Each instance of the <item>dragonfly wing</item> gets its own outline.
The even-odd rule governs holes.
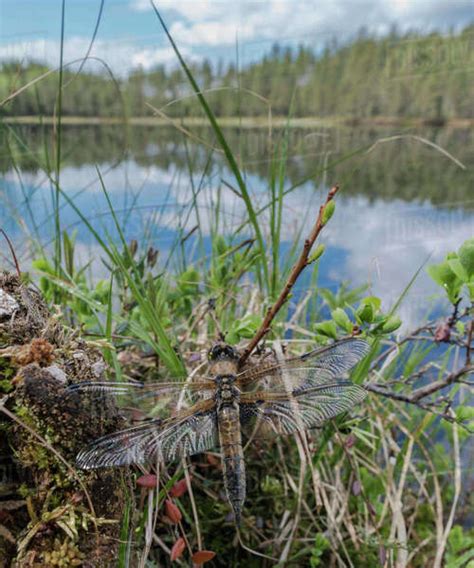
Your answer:
[[[203,400],[172,418],[165,420],[154,419],[133,427],[100,438],[78,454],[76,461],[79,468],[86,469],[144,463],[156,460],[167,462],[174,461],[180,458],[205,451],[215,446],[217,439],[217,420],[214,400]]]
[[[92,397],[95,401],[113,398],[118,407],[125,408],[129,411],[135,408],[139,410],[141,414],[145,415],[165,417],[181,406],[187,407],[196,402],[196,394],[201,393],[204,397],[209,398],[215,386],[214,381],[180,382],[141,383],[136,381],[130,382],[118,382],[105,381],[101,382],[85,382],[73,384],[67,387],[66,394],[73,397],[75,393]]]
[[[301,356],[288,359],[279,363],[263,365],[254,369],[247,370],[238,375],[237,382],[242,387],[247,387],[260,381],[267,382],[268,386],[272,391],[279,390],[290,392],[296,389],[305,390],[325,383],[329,385],[352,369],[369,351],[369,346],[366,341],[356,338],[350,338],[307,353]]]
[[[351,410],[355,404],[359,403],[366,397],[367,393],[365,389],[346,380],[340,380],[304,390],[297,390],[292,393],[287,393],[260,391],[241,395],[240,414],[242,424],[257,420],[268,424],[277,434],[289,434],[299,431],[321,426],[329,420],[344,412]]]

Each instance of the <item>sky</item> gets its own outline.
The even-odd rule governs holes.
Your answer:
[[[277,41],[286,45],[304,44],[317,49],[336,36],[344,42],[364,27],[371,33],[386,34],[394,24],[400,29],[417,29],[422,31],[459,29],[474,21],[474,0],[187,0],[156,0],[156,4],[182,52],[188,60],[233,61],[243,65],[259,59]],[[104,0],[103,12],[91,55],[105,61],[116,74],[122,75],[137,67],[149,69],[157,64],[176,65],[176,59],[153,11],[150,0]],[[13,58],[24,60],[33,59],[43,61],[53,66],[58,65],[61,27],[61,0],[0,0],[0,61]],[[65,0],[65,24],[64,61],[68,62],[83,58],[88,50],[101,6],[101,0]],[[88,62],[89,69],[100,64]]]

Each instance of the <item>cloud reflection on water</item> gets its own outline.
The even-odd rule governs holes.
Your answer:
[[[342,281],[349,281],[352,286],[369,283],[371,292],[382,298],[385,310],[395,301],[418,268],[426,261],[439,261],[448,251],[457,249],[462,242],[474,234],[473,203],[435,206],[428,202],[406,202],[401,200],[371,199],[364,195],[344,196],[343,192],[338,196],[336,213],[324,233],[322,239],[328,247],[321,263],[321,284],[334,288]],[[154,166],[144,167],[131,160],[107,171],[107,164],[101,165],[106,186],[119,217],[123,222],[127,238],[140,240],[146,227],[151,244],[160,249],[162,260],[169,254],[179,225],[185,222],[188,231],[198,222],[194,211],[189,212],[192,195],[188,173],[172,167],[165,169]],[[61,186],[100,232],[111,231],[113,227],[94,165],[84,165],[80,167],[65,167],[61,174]],[[212,206],[220,187],[223,213],[220,232],[231,233],[245,218],[245,208],[242,200],[222,184],[219,174],[215,174],[206,180],[196,199],[203,237],[208,240],[212,223]],[[299,226],[304,223],[303,236],[309,231],[325,192],[308,183],[285,197],[283,247],[292,242]],[[8,229],[25,263],[30,248],[14,218],[21,218],[31,235],[32,225],[16,173],[10,171],[4,178],[6,190],[4,196],[7,205],[0,213],[0,223]],[[50,184],[42,174],[22,174],[22,180],[42,241],[46,244],[53,233]],[[429,297],[438,290],[423,270],[401,308],[401,315],[408,326],[415,325],[425,315],[429,305]],[[100,264],[100,252],[70,207],[66,206],[61,215],[62,227],[78,228],[78,253],[84,262],[90,257],[95,259],[94,275],[106,275]],[[268,196],[264,180],[252,174],[247,180],[254,196],[255,207],[265,204]],[[195,188],[199,185],[200,174],[195,176]]]

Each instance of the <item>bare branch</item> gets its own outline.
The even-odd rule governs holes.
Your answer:
[[[259,342],[270,330],[271,323],[288,298],[291,290],[302,272],[311,262],[309,259],[309,255],[316,240],[325,225],[323,218],[325,209],[332,200],[340,188],[336,184],[328,193],[325,203],[320,208],[319,213],[315,224],[309,236],[304,243],[303,249],[297,261],[293,267],[286,283],[280,295],[273,305],[268,311],[259,329],[254,336],[245,349],[239,361],[239,365],[242,366],[256,347]]]
[[[454,383],[458,383],[463,382],[461,378],[474,372],[474,366],[470,365],[461,367],[458,371],[449,373],[445,378],[430,383],[415,390],[410,394],[405,394],[391,390],[386,385],[378,383],[368,383],[364,385],[367,390],[381,396],[414,405],[424,410],[438,414],[447,420],[451,422],[455,420],[450,412],[438,413],[432,408],[446,399],[432,403],[425,403],[421,400],[431,395]]]

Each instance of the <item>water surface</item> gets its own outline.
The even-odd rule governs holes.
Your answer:
[[[260,129],[227,129],[226,135],[239,160],[256,208],[266,205],[270,196],[268,184],[272,152],[285,161],[285,204],[282,248],[286,251],[302,229],[302,236],[309,231],[328,188],[336,182],[341,186],[336,213],[322,238],[328,248],[321,262],[320,284],[335,288],[344,280],[354,286],[369,282],[371,292],[381,297],[387,310],[417,270],[426,260],[437,261],[474,234],[473,131],[460,129],[388,129],[325,128],[289,131],[287,153],[276,150],[284,138],[283,132]],[[98,167],[127,237],[160,249],[162,263],[175,253],[175,242],[199,224],[204,250],[209,248],[211,229],[231,236],[246,218],[243,201],[226,185],[237,186],[208,128],[193,128],[192,139],[169,127],[71,126],[63,128],[61,186],[102,235],[114,230],[97,172]],[[49,127],[16,127],[11,131],[3,130],[0,163],[0,222],[14,242],[22,263],[26,266],[40,243],[49,250],[54,231],[53,204],[54,188],[45,165],[54,161],[53,130]],[[61,228],[77,231],[77,250],[83,261],[94,259],[94,277],[107,273],[100,260],[100,249],[72,209],[61,199]],[[404,304],[401,315],[408,325],[416,325],[431,306],[430,296],[437,290],[423,270]],[[190,258],[197,258],[196,232],[186,245]],[[251,234],[246,227],[233,239],[238,242]],[[217,225],[213,212],[218,201],[222,212]],[[267,232],[266,213],[261,215],[262,229]],[[8,263],[8,253],[2,248],[2,263]]]

